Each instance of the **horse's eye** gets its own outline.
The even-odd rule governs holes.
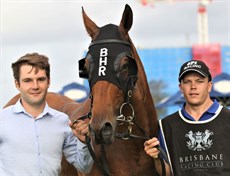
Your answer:
[[[125,80],[126,80],[127,76],[128,78],[129,68],[127,63],[125,64],[123,64],[120,68],[117,75],[120,79]]]
[[[129,68],[127,63],[125,64],[123,64],[120,69],[120,71],[124,72],[129,70],[127,69]]]

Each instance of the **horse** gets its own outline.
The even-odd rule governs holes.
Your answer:
[[[82,7],[83,22],[87,32],[91,38],[91,42],[85,58],[79,60],[79,77],[88,79],[90,90],[90,96],[84,103],[75,103],[67,98],[54,93],[47,93],[47,101],[50,106],[66,113],[70,116],[70,120],[74,121],[80,118],[90,118],[89,127],[90,132],[88,137],[91,141],[93,148],[89,149],[91,145],[87,145],[95,162],[91,171],[87,176],[143,176],[158,175],[155,168],[154,159],[147,155],[144,150],[144,141],[154,136],[157,136],[158,128],[158,124],[157,115],[148,84],[146,74],[143,65],[135,47],[128,33],[132,26],[133,20],[133,13],[131,7],[126,3],[119,26],[112,24],[108,24],[102,27],[98,27],[95,22],[89,18]],[[62,170],[68,171],[63,166]],[[78,172],[78,175],[85,175],[83,174]],[[12,104],[11,100],[7,105]]]
[[[91,104],[89,113],[90,115],[90,121],[89,126],[95,154],[95,164],[89,176],[108,175],[114,176],[153,175],[157,175],[153,159],[146,154],[143,149],[143,144],[145,140],[157,135],[157,116],[156,112],[148,84],[146,75],[142,63],[135,47],[128,33],[132,26],[133,20],[133,13],[131,7],[126,4],[119,26],[112,24],[108,24],[99,28],[95,22],[88,17],[83,8],[82,9],[83,20],[86,30],[91,38],[91,41],[85,58],[79,60],[79,76],[83,78],[87,78],[89,83]]]

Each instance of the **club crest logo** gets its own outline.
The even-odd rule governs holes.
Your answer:
[[[199,151],[206,150],[212,146],[213,142],[210,138],[210,136],[214,134],[214,133],[209,130],[205,130],[205,132],[201,132],[199,131],[194,133],[193,131],[190,131],[184,136],[189,138],[189,141],[185,141],[187,142],[187,147],[192,150],[197,151]]]

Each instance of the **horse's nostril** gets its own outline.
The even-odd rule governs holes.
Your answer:
[[[96,144],[111,144],[113,140],[113,128],[111,124],[111,123],[108,122],[103,125],[103,126],[99,131],[94,129],[91,125],[89,125],[89,129],[93,138],[95,139]]]
[[[102,136],[107,135],[111,135],[112,133],[112,125],[109,123],[105,123],[104,128],[103,126],[101,133],[102,131]]]
[[[104,144],[110,144],[112,143],[113,135],[113,129],[111,124],[109,123],[105,123],[105,124],[101,130],[101,137],[103,141]]]

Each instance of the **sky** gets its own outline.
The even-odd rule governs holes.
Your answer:
[[[0,106],[2,107],[14,96],[18,93],[14,85],[14,80],[12,75],[11,64],[19,58],[27,53],[31,53],[35,52],[49,56],[51,67],[51,85],[48,91],[59,92],[63,86],[73,82],[81,83],[83,81],[78,76],[78,60],[84,57],[84,53],[87,49],[91,40],[85,29],[82,18],[82,6],[90,18],[100,27],[110,23],[119,25],[125,4],[129,4],[133,11],[133,25],[129,33],[132,40],[137,48],[187,47],[191,47],[194,44],[198,43],[197,16],[199,0],[165,0],[157,1],[149,0],[149,5],[144,5],[138,0],[22,0],[1,0],[1,10],[0,14],[1,22],[0,74]],[[223,46],[230,46],[230,0],[212,0],[207,6],[209,39],[209,43],[219,43]]]

